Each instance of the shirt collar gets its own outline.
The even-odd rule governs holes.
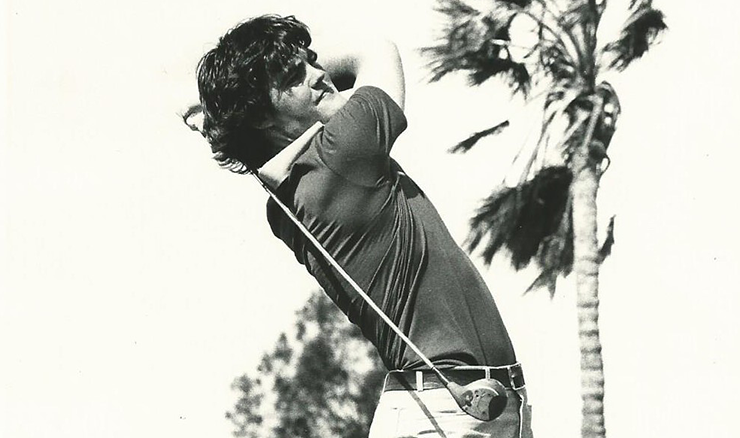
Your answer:
[[[288,176],[293,164],[297,159],[301,155],[307,150],[311,140],[323,127],[322,122],[316,122],[295,140],[278,153],[261,167],[258,171],[258,176],[269,186],[275,190]]]

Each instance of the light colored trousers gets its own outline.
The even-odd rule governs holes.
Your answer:
[[[369,438],[409,438],[413,437],[476,438],[490,437],[501,438],[532,438],[531,423],[531,408],[527,402],[526,390],[523,388],[516,390],[507,389],[508,401],[504,411],[496,420],[485,422],[476,419],[463,412],[445,388],[420,391],[387,391],[382,394],[370,429]]]

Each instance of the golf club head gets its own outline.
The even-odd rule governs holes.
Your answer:
[[[498,417],[504,410],[507,404],[507,398],[506,389],[498,380],[490,379],[479,379],[467,385],[462,386],[453,382],[449,382],[448,389],[457,403],[463,411],[475,418],[484,421],[491,421]]]

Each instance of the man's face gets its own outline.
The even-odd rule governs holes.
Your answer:
[[[278,79],[278,87],[271,90],[270,94],[274,109],[272,120],[272,128],[284,133],[291,138],[295,138],[318,121],[325,123],[343,106],[346,101],[339,93],[328,75],[316,61],[316,54],[309,50],[301,50],[287,70]]]

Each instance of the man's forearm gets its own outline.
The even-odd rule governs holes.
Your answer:
[[[340,58],[331,56],[327,57],[320,54],[319,62],[321,65],[331,77],[333,82],[339,91],[345,91],[354,88],[357,77],[356,62],[348,57],[350,56]]]
[[[375,38],[364,38],[335,36],[328,40],[324,39],[318,40],[314,48],[318,55],[318,61],[331,77],[334,83],[340,91],[365,85],[371,85],[381,88],[393,98],[399,106],[403,108],[405,97],[405,87],[403,71],[400,56],[396,46],[392,41]]]

